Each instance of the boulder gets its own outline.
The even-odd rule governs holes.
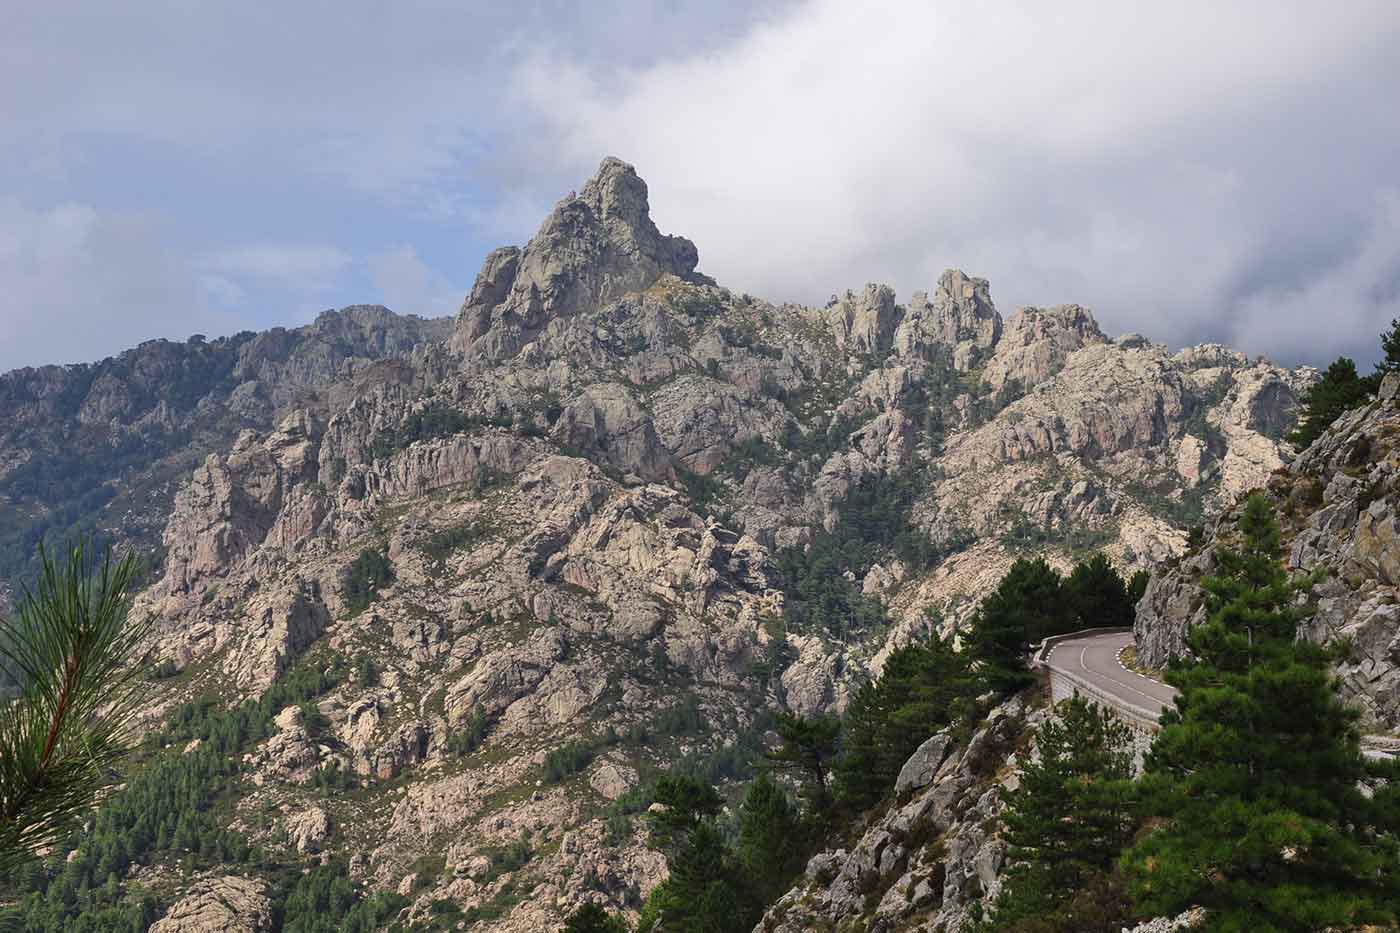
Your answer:
[[[225,876],[196,880],[171,907],[164,917],[150,927],[151,933],[259,933],[272,929],[271,902],[261,882],[234,876]]]
[[[921,789],[931,783],[953,742],[951,734],[945,731],[929,738],[915,751],[901,769],[896,782],[895,791],[896,797],[902,797],[910,791]]]

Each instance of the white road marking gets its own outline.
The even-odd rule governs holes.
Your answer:
[[[1103,671],[1096,670],[1087,665],[1087,648],[1105,639],[1105,635],[1095,639],[1086,640],[1081,649],[1079,659],[1080,669],[1087,674],[1093,675],[1149,700],[1159,708],[1164,709],[1168,706],[1170,702],[1114,677]],[[1106,636],[1106,638],[1112,638],[1117,636]]]

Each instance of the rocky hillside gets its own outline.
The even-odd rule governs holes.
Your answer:
[[[986,281],[952,269],[902,303],[888,286],[868,285],[812,308],[736,294],[698,272],[697,247],[651,223],[645,185],[630,166],[609,158],[580,191],[560,201],[529,243],[488,255],[447,343],[405,354],[414,337],[399,331],[394,363],[235,367],[206,409],[227,435],[181,485],[163,527],[164,571],[135,607],[160,627],[150,724],[188,762],[217,734],[235,769],[213,799],[241,840],[283,859],[342,859],[366,890],[401,892],[405,919],[506,930],[544,929],[585,899],[633,912],[665,870],[635,821],[656,773],[678,766],[720,783],[741,778],[766,739],[769,710],[837,711],[893,647],[960,620],[1018,556],[1040,552],[1060,567],[1100,549],[1131,570],[1184,553],[1189,529],[1215,505],[1264,482],[1292,453],[1281,440],[1313,375],[1210,345],[1174,352],[1134,334],[1111,340],[1082,307],[1021,308],[1003,320]],[[899,846],[863,853],[855,870],[908,878],[890,916],[945,910],[954,919],[977,897],[979,868],[945,877],[906,835],[940,833],[975,851],[987,769],[1023,729],[1024,708],[1008,708],[964,749],[930,766]],[[264,912],[287,893],[267,871],[222,856],[195,858],[196,887],[158,846],[124,886],[151,892],[170,929],[198,929],[171,919],[215,911],[225,888]],[[146,420],[204,430],[200,403],[98,391],[96,376],[55,411],[92,411],[103,431],[124,437]],[[218,709],[262,696],[257,728],[224,733]],[[9,441],[6,478],[51,448]],[[836,889],[848,868],[834,863],[811,883]],[[214,344],[190,344],[177,353],[211,354]]]
[[[76,529],[95,530],[144,550],[155,544],[168,516],[175,487],[209,451],[227,448],[243,429],[265,431],[292,407],[326,411],[350,394],[374,361],[405,357],[413,348],[446,337],[450,323],[395,315],[381,307],[359,306],[322,314],[309,326],[207,340],[197,335],[184,343],[156,339],[100,363],[20,369],[0,376],[0,515],[0,594],[33,571],[33,547],[43,534],[58,540]]]
[[[810,860],[799,883],[771,907],[754,933],[796,933],[854,928],[872,930],[957,930],[968,922],[977,907],[992,902],[999,890],[1006,845],[999,837],[998,817],[1003,806],[998,789],[1016,770],[1017,759],[1030,753],[1031,737],[1051,713],[1047,705],[1028,708],[1026,697],[1015,697],[990,711],[978,730],[963,745],[946,729],[928,739],[908,761],[899,776],[894,802],[849,845],[821,852]]]
[[[1307,597],[1311,617],[1303,631],[1316,642],[1345,642],[1349,652],[1338,668],[1345,694],[1363,710],[1366,731],[1386,735],[1400,728],[1400,539],[1397,535],[1397,503],[1400,498],[1400,376],[1387,376],[1375,401],[1342,415],[1326,432],[1261,485],[1276,507],[1288,550],[1290,569],[1319,574]],[[1185,629],[1205,618],[1199,580],[1214,571],[1216,547],[1231,540],[1238,517],[1239,504],[1221,514],[1199,545],[1155,575],[1139,608],[1135,627],[1139,658],[1147,665],[1160,667],[1182,650]]]

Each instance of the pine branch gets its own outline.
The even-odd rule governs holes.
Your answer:
[[[66,834],[112,782],[114,767],[131,751],[130,725],[137,708],[142,670],[138,662],[140,644],[149,626],[127,624],[128,594],[136,576],[137,564],[130,556],[114,564],[109,554],[95,570],[82,543],[72,548],[62,569],[41,549],[42,571],[36,593],[26,589],[16,618],[0,625],[0,656],[18,675],[22,693],[0,709],[0,871],[7,871]]]

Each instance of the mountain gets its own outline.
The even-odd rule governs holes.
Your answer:
[[[548,929],[585,900],[635,912],[666,870],[637,821],[655,775],[678,768],[734,790],[770,737],[771,711],[837,712],[895,648],[959,626],[1017,557],[1038,553],[1060,568],[1102,550],[1125,569],[1149,568],[1186,552],[1189,528],[1285,464],[1299,397],[1317,376],[1210,344],[1173,352],[1136,334],[1110,339],[1082,306],[1022,307],[1003,320],[986,281],[952,269],[901,304],[890,287],[871,284],[810,308],[737,294],[700,273],[697,247],[654,227],[644,183],[626,163],[608,158],[582,189],[559,202],[529,243],[491,252],[448,335],[429,323],[385,319],[376,363],[361,345],[334,344],[316,328],[360,319],[353,310],[277,339],[301,346],[187,390],[158,392],[127,363],[82,376],[48,373],[57,388],[4,439],[5,481],[100,423],[89,465],[119,437],[183,438],[110,476],[149,511],[122,534],[139,541],[161,520],[162,569],[133,609],[157,624],[148,754],[182,772],[216,822],[172,811],[169,838],[154,837],[109,884],[116,902],[148,892],[161,930],[263,928],[304,904],[307,860],[339,862],[362,890],[384,892],[405,921],[506,930]],[[957,807],[1033,716],[1007,708],[982,745],[955,753]],[[261,337],[133,350],[138,359],[244,359]],[[84,842],[64,871],[105,881],[96,842]],[[960,917],[981,894],[970,883],[954,908]],[[30,489],[36,517],[61,507]]]
[[[446,337],[450,323],[395,315],[382,307],[358,306],[323,313],[310,325],[208,340],[198,335],[183,343],[155,339],[101,363],[19,369],[0,376],[0,508],[7,517],[0,528],[0,597],[34,575],[34,547],[43,535],[56,544],[82,529],[150,552],[168,516],[174,489],[209,452],[227,448],[242,430],[264,431],[292,407],[326,411],[367,375],[372,362],[407,356],[415,347]]]

